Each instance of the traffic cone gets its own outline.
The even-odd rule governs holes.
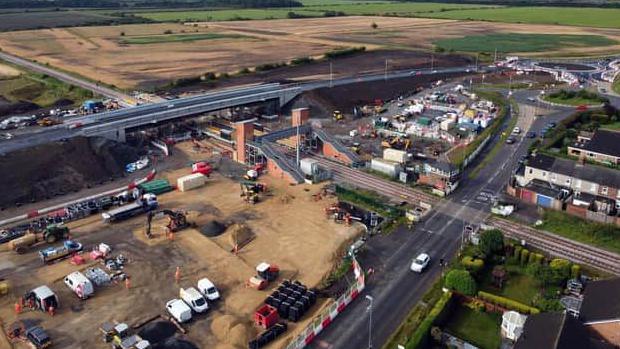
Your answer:
[[[176,283],[179,283],[181,276],[181,272],[180,267],[177,266],[175,274],[175,279]]]
[[[131,284],[130,279],[131,278],[127,277],[125,279],[125,287],[127,290],[130,289]]]
[[[16,302],[14,307],[15,311],[16,314],[20,314],[22,311],[22,305],[18,302]]]

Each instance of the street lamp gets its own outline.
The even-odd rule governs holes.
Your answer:
[[[368,349],[372,349],[372,317],[373,297],[369,295],[364,296],[369,302],[369,306],[368,304],[367,310],[369,314],[368,331],[369,331],[368,336]]]

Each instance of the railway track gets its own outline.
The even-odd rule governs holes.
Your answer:
[[[616,275],[620,275],[620,255],[595,247],[578,242],[547,232],[539,230],[507,220],[495,217],[491,217],[486,224],[502,230],[507,237],[524,241],[529,245],[546,252],[551,255],[563,258],[607,272]]]
[[[387,181],[364,172],[317,156],[313,156],[322,166],[332,171],[333,179],[337,181],[352,184],[364,188],[371,189],[379,193],[390,197],[401,198],[416,204],[424,203],[433,206],[437,204],[440,200],[438,197],[416,190],[404,185]]]

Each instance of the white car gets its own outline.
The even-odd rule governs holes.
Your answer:
[[[219,292],[215,286],[209,279],[205,278],[202,279],[197,282],[197,287],[199,291],[200,292],[210,301],[214,301],[220,298],[220,296]]]
[[[415,272],[421,273],[428,265],[430,261],[430,257],[427,253],[423,253],[419,255],[412,261],[410,269]]]
[[[521,131],[520,127],[514,127],[513,131],[511,132],[514,134],[520,134],[521,132]]]
[[[179,299],[174,299],[166,302],[166,308],[173,318],[179,322],[182,323],[189,321],[192,317],[192,311],[190,307],[186,303]]]

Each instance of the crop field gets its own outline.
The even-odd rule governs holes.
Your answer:
[[[485,8],[490,6],[482,5],[474,5],[431,3],[409,3],[381,1],[356,2],[352,1],[327,1],[312,0],[303,2],[305,7],[262,9],[234,9],[199,11],[172,11],[150,12],[139,12],[134,15],[156,21],[165,22],[188,21],[220,21],[243,20],[278,19],[288,18],[289,11],[299,16],[308,17],[323,17],[326,12],[339,12],[345,15],[366,15],[370,16],[379,15],[409,16],[453,10],[462,10]]]
[[[426,16],[438,18],[464,20],[475,20],[516,23],[545,24],[552,24],[572,26],[582,26],[606,28],[620,28],[620,9],[612,8],[579,8],[543,7],[511,7],[507,8],[499,8],[466,10],[439,12],[424,15]]]
[[[397,50],[434,50],[436,42],[444,40],[473,41],[471,50],[481,51],[490,37],[480,39],[479,35],[488,35],[495,39],[499,50],[540,55],[569,55],[582,54],[586,46],[590,54],[620,52],[620,30],[542,25],[463,21],[423,18],[349,16],[342,17],[244,21],[198,22],[185,25],[162,23],[97,27],[85,27],[0,33],[0,46],[7,52],[44,63],[122,88],[146,88],[156,85],[162,85],[176,79],[194,77],[207,73],[235,73],[247,68],[251,69],[260,65],[281,63],[302,57],[320,58],[327,52],[337,49],[365,46],[367,51],[380,49]]]
[[[102,25],[135,22],[140,19],[128,17],[121,18],[88,11],[50,11],[48,12],[36,12],[6,13],[0,14],[0,31],[5,31],[59,27],[64,27],[90,25]]]
[[[120,40],[121,44],[133,45],[175,42],[184,42],[204,40],[227,39],[236,39],[249,38],[243,35],[233,34],[207,33],[201,34],[189,34],[169,35],[137,36]]]
[[[438,40],[433,44],[446,50],[469,52],[492,52],[496,50],[499,52],[534,52],[554,50],[561,48],[603,46],[607,46],[618,44],[618,42],[609,38],[598,35],[572,35],[550,34],[531,34],[509,33],[498,33],[500,34],[478,35]]]

